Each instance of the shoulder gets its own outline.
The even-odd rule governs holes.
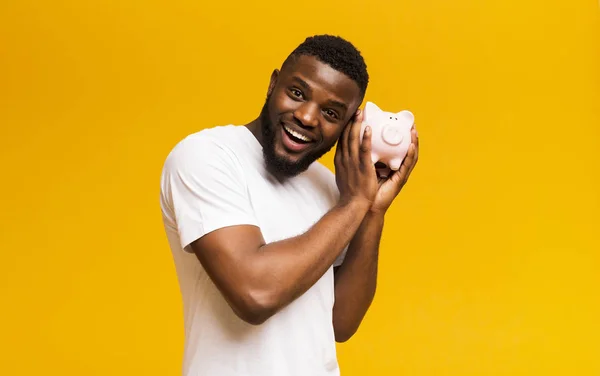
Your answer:
[[[201,192],[205,196],[214,192],[222,193],[228,189],[242,189],[246,184],[242,160],[243,156],[238,154],[239,148],[235,142],[240,127],[234,126],[218,126],[213,128],[209,128],[189,135],[179,141],[168,154],[164,162],[160,176],[161,186],[161,191],[167,195],[174,191],[180,192],[188,192],[190,196],[194,195],[198,196]]]
[[[239,139],[239,127],[231,125],[225,125],[206,129],[193,133],[180,140],[171,150],[166,158],[165,165],[165,170],[174,169],[187,169],[201,166],[205,164],[226,163],[236,163],[236,150],[240,150],[235,145],[237,137]]]
[[[201,153],[208,150],[211,151],[232,149],[236,139],[236,135],[239,131],[239,127],[231,125],[225,125],[206,129],[190,134],[178,142],[172,149],[170,154]]]

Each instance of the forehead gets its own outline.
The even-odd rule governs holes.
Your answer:
[[[349,108],[360,105],[360,90],[356,82],[347,76],[312,56],[301,55],[281,70],[282,77],[286,84],[292,82],[298,78],[307,83],[314,95],[322,96],[324,100],[333,100],[345,103]]]

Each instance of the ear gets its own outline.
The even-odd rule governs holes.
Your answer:
[[[276,69],[272,72],[269,85],[268,90],[267,96],[271,95],[272,91],[273,91],[277,81],[279,75],[279,71],[280,70]]]
[[[365,111],[373,111],[374,113],[381,112],[383,111],[377,106],[377,105],[373,103],[368,101],[366,104],[365,109]]]
[[[413,113],[407,110],[404,110],[397,113],[399,120],[401,120],[403,124],[410,125],[411,127],[414,123],[415,118]]]
[[[378,106],[371,102],[367,102],[365,106],[364,113],[364,118],[363,118],[366,123],[369,123],[369,121],[376,118],[383,112]]]

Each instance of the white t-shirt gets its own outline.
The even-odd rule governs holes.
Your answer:
[[[338,193],[334,174],[318,162],[313,163],[307,171],[282,183],[272,178],[265,168],[261,145],[245,126],[226,125],[204,130],[190,135],[176,145],[167,158],[162,172],[160,202],[166,232],[174,260],[184,307],[185,341],[183,376],[328,376],[339,375],[332,319],[334,299],[333,267],[329,268],[319,281],[304,294],[259,326],[250,325],[237,317],[206,273],[198,259],[188,247],[191,242],[214,230],[227,226],[244,224],[259,226],[265,241],[269,243],[304,233],[337,203]],[[338,265],[343,261],[344,251],[333,265]]]

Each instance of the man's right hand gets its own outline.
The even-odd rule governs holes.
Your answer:
[[[357,113],[350,122],[344,129],[338,141],[334,162],[335,166],[336,181],[340,194],[340,203],[345,204],[355,201],[359,201],[370,207],[374,200],[379,187],[376,170],[371,158],[371,137],[372,133],[371,128],[367,126],[364,133],[362,143],[360,139],[360,131],[363,119],[363,112],[359,109]]]

